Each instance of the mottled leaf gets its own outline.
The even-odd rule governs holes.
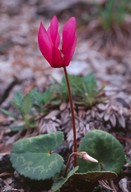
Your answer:
[[[55,153],[53,153],[53,150],[60,146],[63,142],[63,134],[62,132],[59,132],[55,133],[37,136],[35,137],[25,138],[18,141],[14,144],[11,152],[10,157],[13,167],[21,174],[32,179],[40,180],[41,179],[43,180],[52,178],[53,177],[58,173],[61,171],[63,164],[63,158],[59,155]]]
[[[124,151],[122,146],[118,140],[115,137],[108,133],[104,131],[100,130],[94,130],[87,133],[87,134],[81,141],[79,148],[79,151],[84,151],[88,153],[91,156],[99,161],[99,163],[94,163],[86,161],[84,161],[80,159],[78,159],[79,170],[77,170],[81,173],[86,173],[89,171],[109,171],[113,172],[118,173],[120,172],[123,166],[125,159]]]

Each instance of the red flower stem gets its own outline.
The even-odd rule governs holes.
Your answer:
[[[73,104],[73,101],[71,93],[69,80],[67,72],[66,67],[64,67],[63,66],[65,75],[68,91],[69,100],[70,104],[70,108],[72,117],[72,122],[73,134],[73,138],[74,152],[74,166],[78,165],[77,164],[77,159],[75,154],[77,151],[77,146],[76,133],[75,120],[75,116]]]
[[[69,157],[67,162],[65,171],[64,176],[65,178],[67,176],[67,172],[71,162],[72,157],[74,156],[75,157],[80,156],[80,152],[74,152],[72,153],[71,153]]]

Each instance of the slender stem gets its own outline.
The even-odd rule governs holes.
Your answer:
[[[75,156],[75,157],[80,156],[80,152],[75,152],[71,153],[69,157],[67,162],[65,171],[64,176],[66,177],[68,169],[70,165],[72,157]]]
[[[77,152],[77,145],[76,134],[75,119],[75,115],[74,110],[72,97],[71,93],[69,80],[67,72],[66,67],[64,67],[64,71],[67,85],[68,91],[69,100],[70,104],[70,108],[72,117],[72,122],[73,134],[73,138],[74,152],[75,153]],[[77,164],[77,159],[75,154],[74,153],[74,166],[78,165]]]

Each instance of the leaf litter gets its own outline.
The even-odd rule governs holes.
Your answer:
[[[91,27],[88,34],[88,28],[84,30],[82,17],[77,19],[79,20],[78,33],[79,39],[75,55],[68,69],[70,74],[77,75],[75,74],[85,75],[90,72],[93,72],[96,76],[98,87],[105,86],[104,90],[106,96],[106,100],[99,103],[90,108],[86,108],[85,106],[75,106],[77,133],[77,138],[78,142],[89,131],[94,128],[108,131],[117,137],[123,145],[128,159],[127,163],[124,168],[121,178],[115,181],[118,191],[125,192],[130,191],[130,184],[131,168],[130,164],[131,160],[131,153],[130,149],[131,143],[131,90],[130,86],[131,82],[131,66],[130,62],[131,56],[129,48],[123,52],[117,46],[117,50],[106,47],[104,47],[104,51],[99,48],[101,42],[98,42],[96,47],[89,47],[94,44],[91,41],[99,40],[99,33],[95,36],[95,39],[89,38],[85,39],[90,33]],[[52,70],[40,54],[37,43],[37,33],[40,21],[41,20],[48,24],[51,16],[46,14],[40,14],[40,11],[44,13],[44,7],[49,5],[48,1],[42,0],[38,3],[34,0],[30,0],[26,2],[19,0],[11,1],[7,4],[5,3],[10,1],[1,0],[1,4],[0,23],[1,24],[0,39],[1,44],[0,49],[1,58],[0,59],[0,69],[1,73],[0,80],[0,84],[1,108],[11,109],[10,103],[16,91],[19,91],[25,94],[37,87],[41,91],[45,90],[52,82],[51,76],[56,77],[59,82],[63,74],[62,70]],[[1,191],[32,192],[41,192],[42,188],[34,187],[31,181],[30,182],[11,169],[8,153],[9,153],[13,143],[19,139],[24,137],[37,135],[43,133],[55,132],[61,130],[64,132],[67,143],[65,147],[65,151],[72,150],[72,142],[71,117],[68,103],[62,102],[57,109],[52,109],[46,116],[41,116],[37,122],[38,124],[37,130],[14,132],[9,129],[9,125],[14,121],[12,117],[8,117],[0,113],[0,148],[1,152],[0,165],[0,172],[1,176],[0,183]],[[64,17],[69,17],[70,11],[72,9],[75,15],[75,7],[77,7],[77,12],[79,15],[83,14],[77,5],[80,5],[80,1],[71,1],[71,3],[66,2],[62,8],[58,1],[59,9],[56,9],[51,3],[47,10],[52,14],[56,14],[64,20]],[[103,191],[102,185],[106,185],[104,183],[97,186],[98,190]],[[86,3],[87,6],[91,2],[85,1]],[[114,52],[113,56],[109,56],[113,52]],[[21,120],[16,123],[21,124]],[[130,36],[128,42],[131,41]],[[2,162],[6,162],[4,166]],[[7,166],[6,171],[4,168]],[[49,189],[44,190],[49,191]]]

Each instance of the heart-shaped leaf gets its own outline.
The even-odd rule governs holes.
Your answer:
[[[34,137],[26,138],[20,140],[16,142],[13,146],[10,156],[11,161],[14,168],[21,174],[32,179],[38,180],[43,179],[41,180],[49,179],[53,177],[58,173],[60,172],[63,166],[63,158],[59,155],[55,153],[53,153],[53,150],[62,144],[64,139],[63,138],[63,133],[61,132],[57,132],[55,133],[47,134]]]
[[[82,159],[78,159],[79,170],[77,171],[80,173],[85,173],[95,171],[109,171],[113,172],[118,173],[120,172],[123,166],[125,159],[124,151],[122,146],[118,140],[115,137],[108,133],[104,131],[100,130],[94,130],[87,133],[87,134],[82,140],[79,147],[79,151],[84,151],[88,153],[89,155],[98,160],[99,163],[94,163],[87,161],[83,161]]]
[[[62,176],[55,179],[51,189],[52,189],[53,192],[57,191],[58,190],[65,184],[72,175],[74,175],[77,170],[78,170],[79,166],[74,167],[69,173],[68,173],[66,177],[64,177]]]

